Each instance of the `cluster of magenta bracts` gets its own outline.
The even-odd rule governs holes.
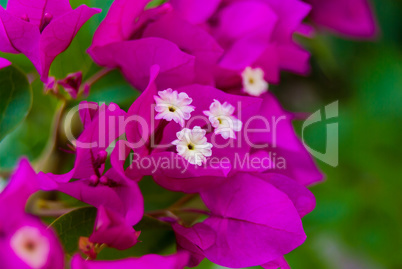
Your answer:
[[[106,17],[96,32],[89,53],[96,63],[107,68],[119,68],[132,85],[143,92],[126,113],[115,104],[103,105],[81,102],[79,112],[84,128],[74,143],[76,158],[74,167],[69,173],[62,175],[35,173],[25,159],[21,161],[9,184],[0,196],[0,264],[6,268],[64,268],[64,254],[55,234],[36,218],[24,212],[25,204],[30,195],[39,190],[63,192],[97,208],[98,212],[93,233],[84,243],[103,245],[124,251],[141,241],[140,232],[132,229],[144,216],[144,204],[138,182],[149,175],[161,186],[169,190],[191,194],[199,194],[207,210],[193,210],[208,217],[201,222],[187,224],[177,216],[165,216],[161,219],[170,224],[176,235],[178,252],[169,256],[149,255],[117,261],[85,261],[78,253],[71,261],[72,268],[180,268],[197,265],[205,258],[221,266],[237,268],[260,265],[266,268],[289,268],[283,256],[302,244],[306,238],[300,219],[315,208],[315,198],[306,187],[322,180],[322,175],[292,129],[293,115],[283,110],[273,95],[268,92],[268,83],[278,83],[281,69],[305,75],[309,70],[309,53],[293,40],[293,34],[313,35],[314,29],[304,22],[309,14],[309,21],[349,36],[369,38],[376,34],[376,25],[365,0],[309,0],[304,2],[299,0],[173,0],[154,8],[147,9],[148,0],[115,0]],[[82,76],[79,72],[59,81],[48,77],[50,66],[55,57],[67,48],[80,27],[99,10],[81,6],[73,11],[67,0],[40,1],[10,0],[6,10],[0,7],[0,50],[9,53],[23,53],[31,60],[49,90],[60,84],[75,98],[80,90],[87,93],[88,87],[81,85]],[[85,253],[91,258],[96,258],[96,248]],[[284,163],[278,168],[274,156],[280,156]],[[6,59],[0,59],[0,69],[10,64]],[[261,164],[268,160],[269,167]]]

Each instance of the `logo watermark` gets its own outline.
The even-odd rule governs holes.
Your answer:
[[[337,167],[339,163],[339,126],[338,122],[326,124],[326,149],[323,153],[313,149],[306,144],[305,139],[304,133],[306,128],[315,124],[329,120],[338,118],[339,114],[339,105],[338,101],[336,101],[315,112],[304,121],[302,128],[302,139],[304,147],[316,158],[321,161],[333,167]]]
[[[122,140],[132,152],[119,154],[123,161],[128,155],[130,159],[130,166],[134,169],[151,171],[153,173],[160,169],[178,169],[184,173],[189,168],[190,162],[183,162],[183,158],[177,154],[157,158],[153,155],[154,151],[176,153],[176,148],[172,143],[176,137],[174,132],[164,130],[169,122],[164,120],[160,121],[155,121],[155,105],[148,106],[150,110],[133,115],[128,115],[122,111],[114,104],[109,105],[92,103],[86,103],[72,108],[66,116],[64,123],[66,138],[77,148],[83,149],[104,148],[113,147],[116,140]],[[236,133],[236,139],[222,139],[220,133],[214,132],[210,118],[204,115],[194,115],[182,129],[178,123],[170,122],[175,125],[176,131],[196,125],[205,131],[205,136],[212,145],[212,153],[199,168],[221,169],[226,170],[232,169],[247,171],[285,170],[287,167],[286,154],[281,154],[281,148],[286,144],[285,137],[295,135],[291,125],[291,117],[288,113],[279,116],[253,115],[243,119],[241,102],[238,102],[235,117],[242,121],[242,129]],[[301,143],[310,154],[319,160],[335,168],[339,162],[339,128],[338,123],[327,123],[326,128],[326,152],[320,152],[310,147],[305,140],[305,130],[309,127],[338,117],[338,102],[336,101],[313,113],[303,122]],[[79,113],[87,128],[83,131],[88,133],[78,138],[74,137],[71,127],[73,118]],[[227,156],[215,156],[214,153],[223,150]],[[233,123],[227,122],[226,126],[233,132]],[[231,117],[225,117],[224,121],[230,121]],[[171,139],[163,139],[167,136]],[[226,131],[220,129],[221,133]]]

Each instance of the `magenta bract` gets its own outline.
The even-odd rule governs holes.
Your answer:
[[[64,255],[63,250],[57,239],[55,233],[45,225],[41,223],[39,219],[29,214],[25,213],[25,205],[29,197],[39,189],[40,184],[34,171],[27,160],[23,158],[20,162],[8,185],[0,195],[0,264],[5,268],[51,268],[60,269],[64,268]]]
[[[91,8],[83,5],[74,10],[71,7],[68,0],[50,0],[44,1],[38,0],[34,1],[24,0],[8,0],[7,9],[0,7],[0,34],[1,38],[0,45],[0,51],[8,53],[23,53],[29,58],[41,76],[42,81],[46,82],[48,77],[50,66],[56,56],[66,50],[81,27],[87,20],[100,11],[99,9]]]

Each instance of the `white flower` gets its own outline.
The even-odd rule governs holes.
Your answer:
[[[182,129],[180,132],[177,132],[177,138],[179,138],[171,143],[176,146],[176,148],[179,155],[186,159],[189,163],[194,164],[201,166],[202,164],[206,162],[206,157],[210,157],[212,154],[212,150],[210,149],[214,146],[212,144],[207,142],[207,138],[205,137],[206,131],[201,129],[198,125],[191,130],[187,128]]]
[[[268,91],[269,84],[264,80],[264,71],[260,68],[255,68],[247,67],[241,74],[243,82],[243,90],[250,95],[255,96],[259,96],[264,93]]]
[[[169,89],[163,91],[159,91],[158,94],[160,96],[153,96],[156,103],[155,111],[159,113],[155,117],[155,119],[164,119],[168,121],[174,120],[177,124],[178,122],[183,128],[186,120],[190,119],[192,110],[193,112],[195,107],[190,105],[193,100],[185,93],[179,93],[169,88]]]
[[[48,240],[37,228],[29,226],[24,226],[15,232],[10,241],[11,248],[12,248],[16,255],[30,267],[35,269],[43,267],[47,262],[50,249],[50,245]]]
[[[222,104],[217,100],[213,100],[215,101],[210,105],[210,111],[203,111],[204,115],[208,116],[210,121],[212,125],[215,129],[215,134],[219,134],[225,139],[231,138],[236,139],[235,131],[239,132],[242,128],[242,123],[240,120],[233,116],[234,111],[235,107],[230,104],[226,102]]]

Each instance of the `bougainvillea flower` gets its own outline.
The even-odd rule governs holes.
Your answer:
[[[292,37],[302,26],[302,22],[310,10],[309,5],[297,0],[276,1],[270,0],[259,1],[255,0],[251,1],[221,1],[211,0],[203,2],[203,7],[199,6],[192,1],[186,1],[174,0],[171,4],[181,15],[193,23],[198,23],[204,28],[208,29],[211,34],[218,42],[225,51],[219,62],[219,67],[215,71],[216,85],[221,88],[233,87],[241,82],[241,74],[247,68],[259,68],[263,70],[265,82],[278,83],[280,70],[285,70],[305,75],[309,70],[309,54],[293,41]],[[196,20],[190,19],[194,15]],[[196,13],[202,14],[199,18]]]
[[[191,116],[191,112],[194,112],[194,107],[190,105],[192,103],[192,99],[188,97],[187,93],[182,93],[178,94],[177,91],[173,91],[170,87],[169,89],[162,91],[158,91],[158,96],[153,96],[156,103],[155,111],[159,113],[155,116],[155,119],[164,119],[168,121],[174,120],[177,124],[178,122],[183,128],[185,120],[189,120]]]
[[[152,79],[146,90],[132,105],[127,114],[126,137],[134,153],[131,165],[127,172],[131,178],[140,178],[144,175],[152,175],[159,184],[171,190],[193,192],[219,182],[218,177],[223,180],[235,167],[236,158],[244,159],[250,150],[241,122],[246,122],[259,111],[261,99],[229,94],[210,86],[192,85],[176,88],[167,91],[163,88],[159,91]],[[156,101],[164,97],[166,106],[165,117],[159,117],[160,109]],[[191,106],[191,116],[187,121],[186,113],[178,113],[182,108],[187,112],[187,106]],[[176,104],[176,96],[181,96],[187,100],[182,106]],[[152,70],[151,78],[155,79],[157,75],[157,70]],[[176,121],[169,113],[181,119]],[[185,125],[180,124],[182,120]],[[146,163],[153,164],[148,166]]]
[[[264,76],[264,71],[260,68],[256,68],[246,67],[246,69],[241,73],[242,77],[243,91],[248,94],[252,96],[259,96],[268,91],[269,86],[267,82],[265,81]]]
[[[375,16],[368,0],[306,0],[306,2],[310,3],[312,7],[311,18],[317,24],[332,30],[338,33],[349,37],[366,38],[374,38],[378,32],[378,29]]]
[[[149,67],[155,64],[161,65],[161,75],[158,79],[158,84],[162,86],[169,85],[172,87],[190,83],[194,80],[194,57],[181,51],[176,45],[164,39],[158,38],[143,38],[143,39],[114,43],[101,47],[94,48],[88,53],[91,55],[101,55],[93,59],[99,64],[111,68],[119,67],[127,79],[132,85],[140,90],[144,89],[149,78]]]
[[[82,72],[78,72],[76,73],[70,74],[65,78],[63,80],[59,80],[57,83],[64,88],[67,93],[74,99],[76,99],[80,89],[82,81]]]
[[[97,63],[112,68],[119,67],[128,80],[137,88],[144,90],[149,79],[148,69],[155,64],[160,65],[160,74],[156,82],[159,87],[175,87],[193,83],[213,84],[213,78],[212,73],[208,71],[216,64],[223,52],[221,48],[214,39],[202,28],[195,26],[184,20],[167,4],[143,11],[148,1],[133,1],[118,0],[113,3],[107,16],[96,31],[92,45],[88,52]]]
[[[189,249],[196,258],[191,261],[200,261],[202,254],[211,261],[224,267],[239,268],[261,265],[277,260],[303,243],[306,238],[298,211],[287,193],[276,187],[263,178],[248,173],[239,173],[228,181],[217,187],[201,192],[201,197],[205,204],[211,211],[210,216],[204,221],[187,228],[178,224],[173,225],[180,247],[186,249],[193,244],[197,247]],[[307,203],[315,203],[314,197],[307,190],[299,193],[298,199],[306,199]],[[292,180],[288,180],[286,184],[298,184]],[[193,266],[197,264],[189,264]]]
[[[292,202],[298,213],[301,218],[313,211],[316,205],[315,197],[311,191],[304,186],[300,184],[294,180],[286,176],[278,174],[270,173],[255,173],[254,175],[275,187],[275,188],[284,193],[285,193]]]
[[[93,232],[89,238],[92,243],[105,244],[110,247],[122,250],[129,248],[133,246],[137,243],[137,239],[140,233],[135,231],[132,226],[127,224],[122,216],[103,206],[100,206],[98,209],[97,215]]]
[[[143,33],[143,38],[150,37],[156,37],[165,39],[175,44],[184,52],[195,57],[195,74],[194,83],[197,83],[207,85],[215,85],[214,81],[213,72],[211,72],[215,67],[223,53],[223,50],[214,38],[202,28],[191,24],[180,17],[180,15],[173,11],[172,11],[157,19],[155,22],[149,24],[145,29]]]
[[[207,0],[202,2],[195,0],[169,0],[172,5],[185,19],[194,24],[201,24],[206,22],[215,12],[222,0]]]
[[[188,261],[188,253],[184,252],[177,252],[179,253],[167,256],[163,256],[152,254],[145,255],[139,258],[130,258],[122,260],[110,261],[91,261],[82,259],[79,255],[75,255],[72,259],[71,265],[73,269],[107,269],[111,268],[122,269],[130,268],[153,269],[157,269],[161,268],[168,269],[183,269],[186,265]]]
[[[84,129],[75,142],[76,154],[76,158],[74,167],[69,173],[62,175],[56,175],[48,174],[48,176],[55,178],[60,182],[67,182],[74,178],[89,178],[93,175],[100,177],[104,170],[104,165],[108,154],[106,151],[114,140],[115,141],[124,131],[119,125],[120,120],[123,119],[126,113],[121,109],[116,104],[112,103],[108,105],[103,104],[99,106],[95,103],[85,101],[80,103],[78,111],[84,127]]]
[[[0,69],[4,68],[11,65],[11,62],[6,59],[2,58],[0,58]]]
[[[64,256],[62,248],[58,241],[56,236],[53,231],[40,222],[38,218],[25,213],[25,205],[30,195],[39,190],[39,183],[35,173],[31,167],[27,160],[23,159],[19,164],[17,169],[6,188],[0,195],[0,263],[3,268],[19,268],[24,269],[33,268],[60,269],[64,268]]]
[[[114,104],[98,106],[94,103],[83,102],[80,106],[80,115],[85,129],[76,141],[76,159],[74,167],[71,171],[66,174],[60,175],[39,173],[39,176],[42,180],[44,190],[58,190],[94,206],[98,207],[102,205],[124,216],[129,225],[134,225],[142,218],[143,210],[143,200],[137,183],[125,177],[115,169],[113,167],[105,171],[105,162],[108,156],[107,150],[111,143],[117,139],[125,130],[119,124],[124,121],[125,112]],[[71,179],[79,179],[74,181]]]
[[[74,10],[71,7],[68,0],[28,1],[30,0],[9,0],[6,9],[0,7],[0,51],[8,53],[23,53],[30,59],[41,76],[44,83],[47,79],[50,66],[56,56],[66,50],[83,24],[100,10],[83,5]]]
[[[96,207],[103,206],[118,213],[124,217],[129,225],[134,225],[141,220],[143,213],[143,199],[137,183],[131,180],[121,177],[121,175],[111,168],[103,175],[99,178],[94,176],[87,179],[81,179],[66,183],[61,183],[51,179],[44,174],[40,175],[45,179],[42,188],[44,190],[55,190],[63,192],[86,203]]]

